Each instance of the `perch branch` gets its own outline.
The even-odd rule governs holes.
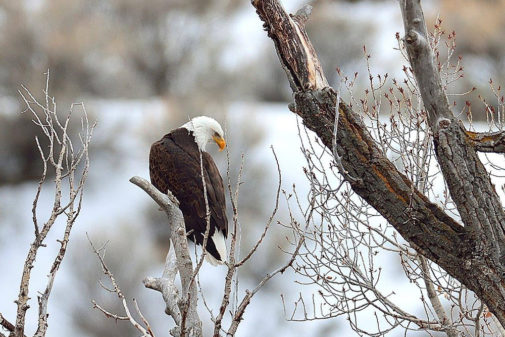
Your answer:
[[[180,299],[179,292],[175,283],[175,278],[177,274],[177,264],[176,257],[172,244],[167,255],[163,274],[161,278],[146,277],[143,281],[145,287],[151,289],[158,291],[161,293],[166,304],[165,312],[174,319],[176,326],[180,326],[181,322],[181,313],[178,306]]]
[[[182,213],[178,207],[179,203],[169,190],[166,195],[162,193],[146,180],[139,177],[134,177],[129,180],[145,191],[165,212],[169,220],[171,241],[173,243],[177,264],[182,286],[182,297],[178,304],[181,315],[181,320],[178,316],[174,317],[174,322],[178,320],[182,323],[182,316],[187,315],[185,328],[180,331],[180,335],[183,336],[189,333],[189,335],[202,336],[202,324],[197,312],[197,295],[196,282],[193,282],[193,266],[189,252],[184,220]],[[170,294],[163,294],[164,299],[171,299]],[[170,289],[168,284],[160,289]],[[173,305],[166,302],[167,307]],[[173,270],[174,266],[169,268]],[[159,279],[160,283],[163,280]]]

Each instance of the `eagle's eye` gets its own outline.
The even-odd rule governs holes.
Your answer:
[[[220,152],[221,151],[225,148],[226,144],[226,143],[223,137],[218,134],[220,133],[214,132],[213,139],[219,147]]]

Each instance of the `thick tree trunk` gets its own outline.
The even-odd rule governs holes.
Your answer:
[[[319,136],[325,146],[332,150],[336,109],[339,114],[336,143],[342,166],[341,171],[356,192],[390,222],[402,236],[422,254],[444,268],[450,275],[475,292],[505,327],[505,269],[500,259],[505,254],[504,245],[504,212],[490,179],[476,153],[480,137],[465,131],[460,122],[453,119],[437,72],[425,72],[427,66],[432,66],[422,57],[432,58],[431,49],[417,49],[410,52],[413,68],[427,73],[418,80],[424,103],[429,113],[429,124],[434,134],[437,157],[450,190],[451,195],[459,210],[464,226],[458,223],[414,187],[412,183],[385,156],[378,147],[357,114],[344,102],[336,103],[337,96],[333,89],[329,87],[316,54],[304,29],[304,24],[309,14],[308,6],[294,15],[288,15],[277,0],[253,0],[252,3],[263,22],[269,37],[273,40],[282,66],[286,73],[295,97],[295,104],[290,108],[302,118],[305,125]],[[420,30],[426,32],[418,0],[414,0],[417,6],[408,7],[415,13],[413,18],[405,18],[406,26],[409,21],[414,23],[416,31],[407,30],[406,43],[411,44],[419,43]],[[500,141],[504,137],[494,136],[495,141]]]

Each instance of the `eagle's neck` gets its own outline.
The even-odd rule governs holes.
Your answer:
[[[183,127],[188,130],[189,134],[193,136],[197,145],[199,150],[201,151],[205,151],[206,144],[208,143],[209,139],[209,137],[204,133],[200,131],[202,130],[197,129],[195,130],[194,126],[189,123],[188,123],[183,126]]]

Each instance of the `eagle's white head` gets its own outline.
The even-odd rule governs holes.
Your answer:
[[[224,137],[224,133],[222,128],[218,122],[212,118],[205,116],[198,116],[185,123],[182,127],[187,129],[188,131],[192,131],[199,149],[201,151],[205,151],[205,147],[208,142],[212,141],[216,142],[221,152],[225,148],[226,144]]]

